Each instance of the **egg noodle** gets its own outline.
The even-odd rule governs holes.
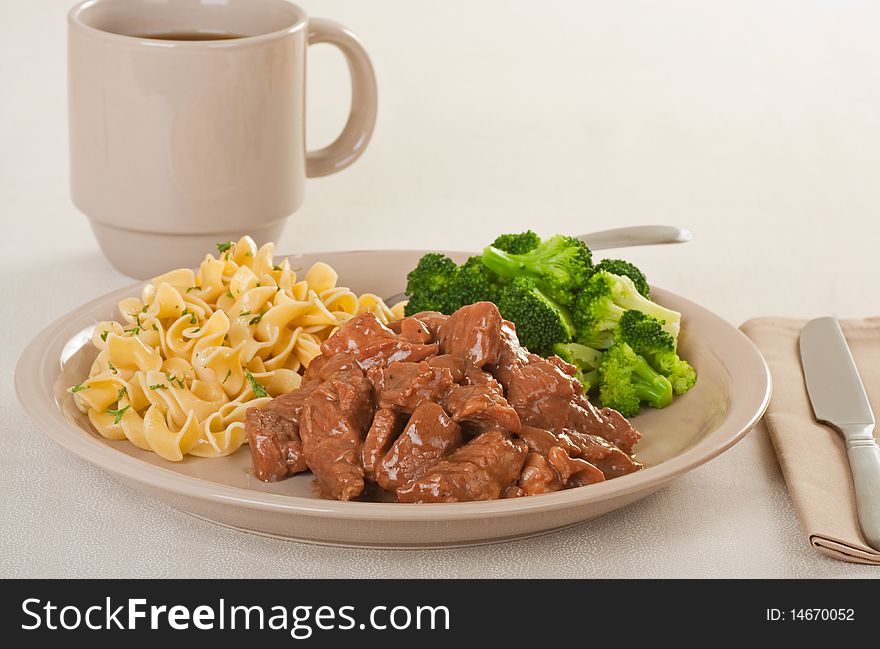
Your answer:
[[[173,462],[186,456],[219,457],[235,452],[246,440],[244,425],[246,409],[261,406],[275,396],[298,388],[304,368],[320,353],[320,344],[348,319],[361,312],[372,312],[384,323],[402,317],[404,302],[390,308],[376,294],[357,295],[347,288],[337,286],[337,273],[325,263],[315,263],[300,280],[287,259],[275,263],[273,242],[258,248],[250,237],[218,245],[218,257],[208,254],[197,270],[178,269],[154,278],[143,290],[140,298],[126,298],[119,303],[120,320],[97,323],[91,341],[99,351],[86,380],[70,389],[77,406],[104,438],[128,441]]]

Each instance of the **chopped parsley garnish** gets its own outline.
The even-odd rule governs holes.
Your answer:
[[[273,270],[276,271],[281,271],[282,269],[282,267],[281,266],[276,264],[277,265],[273,265]]]
[[[127,333],[132,336],[135,336],[139,334],[141,330],[141,326],[137,326],[130,330],[127,330]]]
[[[185,378],[179,378],[167,372],[163,372],[171,383],[176,383],[181,388],[185,388]]]
[[[114,410],[112,409],[107,409],[106,414],[114,416],[114,424],[119,424],[123,417],[125,413],[129,410],[130,406],[126,406],[122,408]]]
[[[251,311],[249,310],[244,310],[239,314],[239,318],[240,317],[252,314],[251,313]]]
[[[152,326],[152,328],[153,330],[158,332],[159,330],[158,326],[154,323]]]
[[[122,398],[128,396],[127,389],[124,385],[123,387],[118,390],[117,399],[117,401],[121,401]]]
[[[197,320],[196,316],[194,312],[191,312],[186,308],[182,311],[181,316],[190,315],[190,324],[196,324]]]
[[[216,244],[218,252],[221,253],[227,252],[232,246],[234,244],[230,241],[228,242],[218,243]]]
[[[251,372],[246,370],[245,374],[248,382],[253,390],[256,397],[260,398],[268,396],[268,394],[264,386],[257,382],[251,373]]]
[[[226,293],[226,296],[232,299],[234,299],[234,295],[232,294],[231,289],[228,289]]]
[[[69,388],[69,392],[74,393],[76,393],[86,389],[90,386],[86,386],[82,384],[78,384]]]
[[[189,293],[196,290],[201,290],[202,287],[200,286],[192,286],[186,289],[186,293]]]
[[[140,313],[146,313],[148,309],[148,305],[144,305]]]
[[[261,320],[262,318],[268,310],[268,308],[263,308],[258,315],[252,318],[249,322],[250,325],[254,325],[258,324]]]
[[[108,361],[108,367],[112,373],[116,374],[117,372],[118,374],[117,370],[112,363]]]
[[[167,389],[166,385],[162,383],[158,383],[160,384],[154,384],[149,386],[150,391],[151,390],[162,389]]]
[[[221,383],[224,384],[226,384],[225,383],[231,375],[231,369],[229,369],[225,377]]]
[[[200,328],[195,328],[197,329],[194,329],[192,333],[197,334],[200,330]]]
[[[106,330],[100,334],[102,341],[106,342],[109,331],[106,331]]]

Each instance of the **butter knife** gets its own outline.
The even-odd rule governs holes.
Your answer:
[[[844,439],[855,489],[858,514],[863,534],[871,547],[880,550],[880,450],[873,436],[875,419],[851,353],[837,320],[829,316],[809,321],[801,331],[799,345],[806,386],[816,419],[837,429]]]

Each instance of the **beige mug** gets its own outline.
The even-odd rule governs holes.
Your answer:
[[[150,277],[175,267],[196,265],[215,244],[249,234],[260,242],[278,239],[288,216],[303,202],[305,178],[328,175],[347,167],[363,153],[374,128],[377,106],[376,82],[370,59],[353,33],[332,21],[307,17],[303,9],[281,0],[90,0],[75,6],[69,13],[69,95],[71,191],[74,204],[88,217],[102,251],[116,268],[133,277]],[[305,87],[307,46],[325,42],[337,46],[346,57],[353,85],[350,117],[340,136],[326,148],[307,152],[305,144]]]

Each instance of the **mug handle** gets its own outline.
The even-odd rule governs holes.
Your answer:
[[[346,168],[361,156],[373,133],[377,112],[377,86],[373,67],[367,54],[355,35],[342,25],[326,19],[310,18],[308,22],[308,44],[329,43],[338,47],[346,58],[351,77],[351,111],[347,122],[342,132],[336,140],[324,148],[306,153],[306,177],[326,176]]]

